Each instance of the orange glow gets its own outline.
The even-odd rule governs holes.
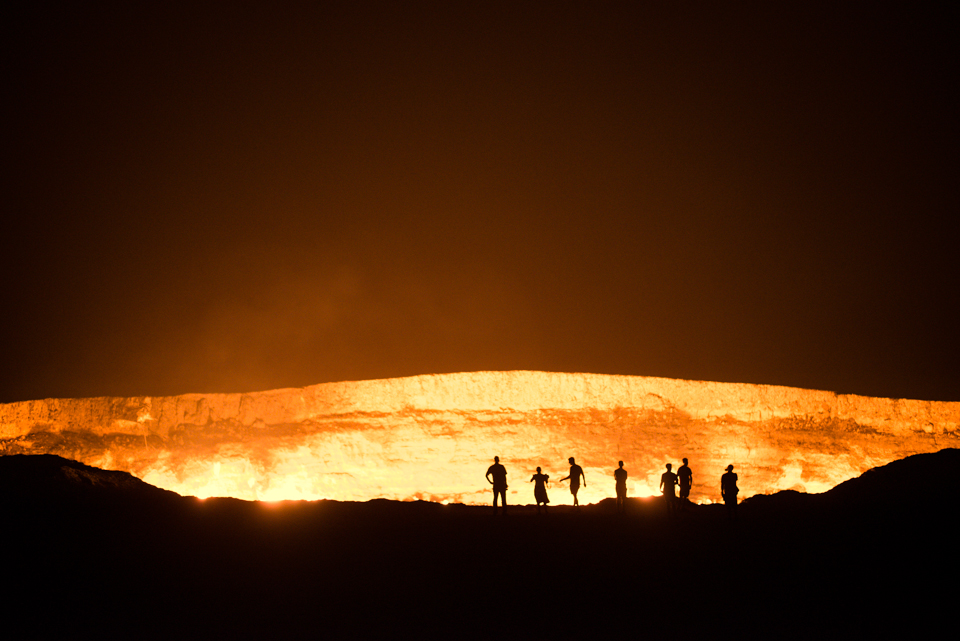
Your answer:
[[[182,494],[203,498],[227,496],[249,500],[270,501],[331,499],[345,501],[364,501],[374,497],[398,500],[423,500],[442,503],[486,504],[490,502],[490,486],[485,487],[484,472],[489,463],[478,459],[473,465],[444,463],[434,460],[428,469],[424,469],[425,460],[398,462],[389,467],[378,466],[344,465],[335,473],[328,472],[320,461],[322,457],[310,449],[299,448],[294,452],[274,451],[275,464],[268,469],[260,468],[246,459],[194,461],[182,467],[182,480],[162,467],[146,470],[142,478],[150,484]],[[589,484],[579,490],[580,502],[587,504],[614,497],[612,470],[583,466]],[[502,460],[508,467],[508,501],[514,504],[533,504],[533,484],[528,482],[535,469],[526,470],[513,465],[505,456]],[[548,489],[552,504],[573,504],[568,484],[551,482]],[[646,497],[660,494],[646,483],[628,481],[629,496]],[[554,480],[564,476],[567,470],[558,466],[554,471],[545,470]]]
[[[475,504],[489,504],[492,490],[483,475],[496,454],[507,468],[510,504],[533,504],[533,484],[528,481],[538,465],[551,477],[550,504],[573,504],[567,484],[555,482],[568,473],[567,457],[575,456],[587,476],[578,496],[583,505],[615,496],[613,471],[622,459],[628,472],[628,496],[657,496],[664,465],[688,456],[694,476],[692,501],[718,502],[720,476],[727,464],[734,464],[740,479],[741,497],[787,489],[820,493],[873,467],[916,453],[959,446],[960,404],[851,397],[813,390],[637,377],[531,372],[484,372],[346,383],[246,394],[117,399],[55,399],[0,405],[0,433],[3,453],[53,453],[106,469],[125,470],[158,487],[197,497],[225,496],[264,501],[331,499],[356,502],[377,498]]]

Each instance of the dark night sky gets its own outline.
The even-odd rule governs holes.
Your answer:
[[[534,369],[789,385],[868,395],[960,401],[958,127],[956,16],[935,9],[876,3],[411,3],[262,3],[36,4],[4,19],[3,215],[1,223],[0,403],[38,398],[249,391],[338,381],[460,371]]]

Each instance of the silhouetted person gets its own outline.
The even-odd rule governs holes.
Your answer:
[[[543,504],[544,513],[546,513],[547,504],[549,503],[549,499],[547,495],[546,484],[549,479],[549,475],[543,474],[541,472],[541,468],[537,466],[536,473],[531,477],[531,482],[535,482],[534,493],[537,506],[537,513],[540,514],[540,505]]]
[[[624,462],[619,460],[619,468],[614,471],[615,482],[616,484],[617,510],[621,513],[625,511],[625,503],[627,492],[626,481],[628,477],[627,471],[623,468]]]
[[[666,463],[666,472],[661,476],[660,487],[666,503],[668,511],[671,512],[675,509],[675,500],[676,502],[675,488],[678,481],[677,475],[672,472],[672,464]]]
[[[721,476],[721,495],[727,507],[729,518],[736,518],[737,497],[739,490],[737,486],[738,475],[733,472],[734,467],[731,463],[726,469],[726,473]]]
[[[493,500],[494,516],[497,512],[498,494],[502,501],[502,513],[506,516],[507,503],[506,498],[507,482],[506,478],[507,474],[505,467],[500,464],[498,455],[494,457],[495,463],[489,467],[486,473],[486,478],[493,486]]]
[[[679,482],[679,497],[681,504],[685,507],[689,499],[690,492],[692,485],[692,472],[689,467],[687,458],[682,458],[683,464],[678,470],[677,474]]]
[[[568,476],[560,479],[561,482],[568,479],[570,480],[570,490],[573,496],[575,506],[579,506],[578,497],[578,493],[580,486],[580,482],[582,477],[584,487],[586,487],[585,475],[581,467],[575,463],[575,457],[571,457],[567,460],[570,464],[570,472]]]

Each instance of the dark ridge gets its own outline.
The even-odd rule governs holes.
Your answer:
[[[851,504],[875,504],[879,502],[904,503],[934,501],[940,502],[950,494],[956,496],[960,488],[960,449],[944,449],[937,452],[914,455],[865,472],[861,476],[840,484],[824,494],[831,500]]]
[[[82,501],[110,499],[145,500],[169,499],[180,495],[153,486],[125,472],[104,470],[54,455],[17,455],[0,456],[0,491],[7,500],[52,501],[74,500]]]
[[[624,516],[617,515],[613,499],[581,508],[554,505],[546,516],[537,516],[534,506],[510,507],[510,516],[493,518],[490,507],[376,500],[360,503],[326,501],[265,503],[184,497],[152,487],[124,473],[100,470],[53,456],[0,456],[0,496],[5,525],[6,624],[13,638],[87,637],[136,639],[265,638],[558,638],[667,635],[671,638],[808,639],[915,637],[948,623],[960,567],[948,533],[955,529],[958,451],[911,457],[874,470],[819,496],[785,492],[745,500],[733,521],[721,505],[690,506],[671,517],[660,499],[630,499]],[[21,616],[40,604],[47,616]]]
[[[887,503],[891,505],[939,499],[946,495],[960,493],[960,449],[945,449],[935,453],[917,454],[867,471],[858,477],[844,482],[824,494],[808,494],[787,490],[768,495],[756,495],[742,502],[742,507],[773,510],[822,509],[842,505],[849,507]],[[151,499],[180,497],[176,494],[148,484],[126,472],[105,470],[54,455],[16,455],[0,456],[0,491],[4,497],[43,500],[101,497],[119,497]],[[440,509],[439,505],[424,501],[402,502],[383,499],[373,499],[364,503],[371,509],[387,511],[426,511]],[[587,511],[599,510],[608,511],[613,505],[613,499],[607,499],[594,506],[584,506]],[[917,492],[918,481],[935,492]],[[515,511],[525,513],[531,511],[531,506],[522,506]]]
[[[938,452],[914,455],[865,472],[860,476],[844,482],[822,494],[808,494],[787,490],[768,495],[756,495],[745,500],[741,506],[743,510],[765,518],[814,517],[843,519],[846,513],[853,512],[863,517],[867,513],[874,513],[889,518],[897,515],[910,519],[916,512],[939,508],[960,496],[960,449],[945,449]]]

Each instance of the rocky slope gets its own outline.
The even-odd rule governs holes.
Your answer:
[[[581,501],[593,502],[613,495],[612,471],[620,459],[630,474],[629,489],[632,496],[655,493],[664,464],[688,457],[694,473],[694,500],[717,500],[719,477],[728,463],[736,465],[743,497],[784,489],[822,492],[867,470],[913,454],[960,446],[960,403],[871,398],[784,387],[674,380],[661,378],[520,371],[464,373],[329,384],[245,394],[190,394],[172,397],[49,399],[0,405],[0,453],[56,454],[102,468],[127,471],[156,486],[183,494],[271,500],[285,498],[363,500],[376,497],[486,503],[489,491],[483,473],[498,454],[509,471],[511,502],[531,503],[533,486],[527,482],[538,464],[555,480],[567,474],[566,458],[573,455],[586,471],[587,486],[581,490]],[[569,492],[553,483],[549,492],[554,503],[570,503]]]

